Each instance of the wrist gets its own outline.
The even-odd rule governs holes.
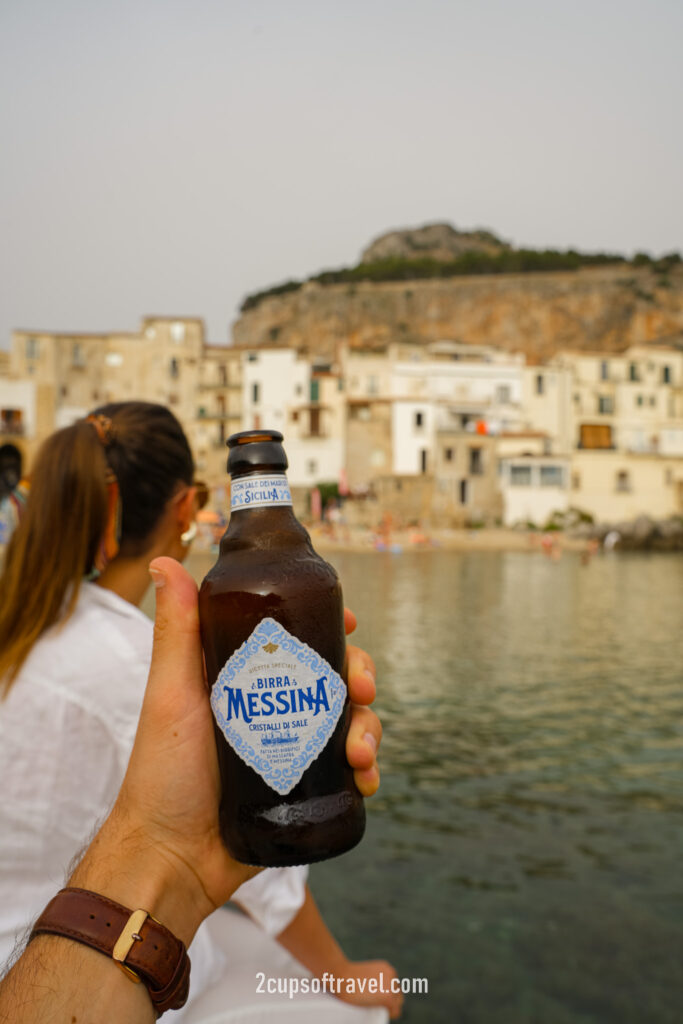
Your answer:
[[[94,891],[131,909],[144,909],[166,927],[188,947],[201,922],[215,909],[206,896],[195,874],[183,860],[162,844],[155,843],[142,828],[137,827],[116,806],[97,834],[69,881],[69,885]]]

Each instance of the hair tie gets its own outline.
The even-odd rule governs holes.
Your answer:
[[[102,414],[91,414],[86,417],[86,421],[92,424],[96,431],[100,441],[105,448],[109,447],[114,438],[114,430],[112,420],[108,417]]]
[[[121,531],[121,502],[118,482],[115,472],[107,462],[105,481],[107,489],[107,514],[105,530],[98,550],[95,557],[94,568],[87,578],[92,579],[100,575],[117,554],[119,550]],[[100,442],[105,450],[110,446],[114,438],[114,430],[112,420],[103,414],[92,414],[85,418],[94,428]]]

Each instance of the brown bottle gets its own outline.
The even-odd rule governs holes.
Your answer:
[[[279,431],[262,430],[239,433],[229,437],[228,471],[232,477],[230,523],[220,545],[219,558],[202,583],[199,599],[201,630],[211,696],[222,787],[220,822],[222,837],[233,858],[252,865],[279,866],[307,863],[338,855],[359,843],[365,828],[365,808],[344,753],[351,711],[342,676],[346,653],[342,591],[336,571],[314,551],[308,533],[294,516],[285,471],[288,465]]]

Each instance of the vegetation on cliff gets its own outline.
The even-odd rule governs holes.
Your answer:
[[[342,283],[404,281],[479,275],[533,273],[555,271],[576,271],[580,268],[621,264],[649,268],[664,278],[673,267],[681,263],[681,256],[676,251],[656,259],[645,253],[638,253],[631,259],[619,254],[605,253],[582,253],[575,250],[542,250],[509,248],[498,252],[469,251],[451,260],[441,260],[429,257],[415,258],[395,257],[360,263],[354,267],[328,270],[312,276],[308,280],[323,285]],[[248,295],[240,306],[243,313],[255,308],[265,299],[300,289],[305,282],[292,280]]]

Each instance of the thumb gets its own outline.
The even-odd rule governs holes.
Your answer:
[[[160,557],[150,562],[149,571],[156,591],[156,605],[153,648],[147,693],[151,702],[157,694],[163,694],[163,702],[192,699],[200,692],[205,697],[202,650],[200,640],[198,609],[198,596],[196,583],[180,563],[170,557]]]

